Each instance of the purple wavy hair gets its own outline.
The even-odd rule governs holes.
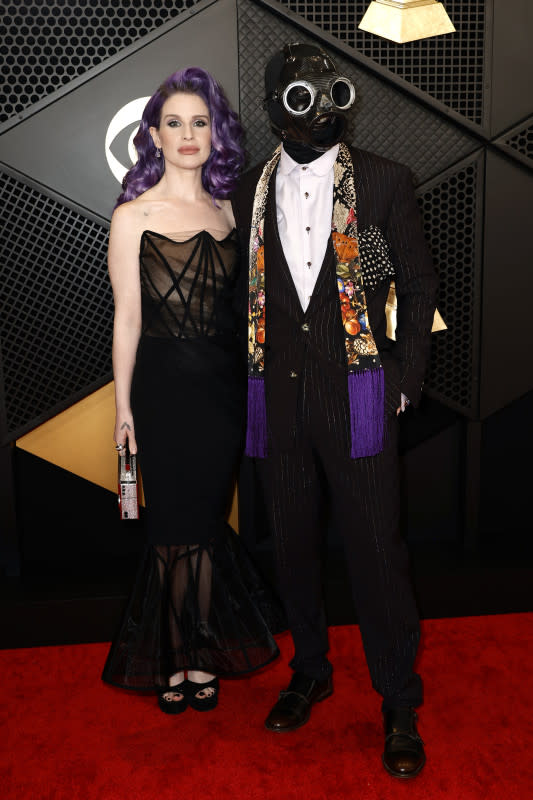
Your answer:
[[[236,113],[232,109],[220,84],[205,70],[199,67],[187,67],[172,74],[164,81],[146,104],[134,143],[139,159],[126,174],[122,182],[122,192],[117,199],[116,206],[134,199],[159,181],[164,172],[164,158],[156,158],[156,149],[149,131],[150,127],[159,128],[163,103],[171,96],[180,92],[197,95],[203,99],[208,108],[211,121],[211,154],[202,169],[202,184],[214,199],[227,197],[235,187],[244,163],[243,130]]]

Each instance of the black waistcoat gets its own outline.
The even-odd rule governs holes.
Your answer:
[[[295,440],[302,417],[302,402],[312,402],[317,379],[331,391],[347,397],[346,357],[336,274],[336,261],[332,243],[330,239],[308,308],[303,310],[283,251],[279,235],[273,198],[274,186],[271,186],[265,221],[265,253],[266,335],[265,372],[268,423],[272,440],[280,447],[290,447]]]

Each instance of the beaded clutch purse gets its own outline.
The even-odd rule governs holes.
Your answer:
[[[128,449],[125,454],[118,454],[118,500],[120,519],[139,519],[139,507],[137,473],[137,464],[136,455],[130,454]]]

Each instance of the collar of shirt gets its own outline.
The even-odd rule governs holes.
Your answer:
[[[339,145],[337,144],[328,150],[319,157],[308,164],[301,164],[295,161],[285,150],[282,145],[280,161],[278,168],[282,175],[288,175],[297,168],[305,166],[310,173],[319,176],[324,176],[332,169],[338,155]]]

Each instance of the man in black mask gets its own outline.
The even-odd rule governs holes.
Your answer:
[[[345,112],[353,105],[355,98],[355,88],[350,80],[338,74],[334,63],[326,53],[313,46],[297,44],[289,44],[269,61],[265,73],[266,105],[272,128],[284,141],[284,148],[300,163],[314,160],[331,147],[341,141],[345,132],[346,120]]]
[[[343,144],[346,116],[356,97],[353,82],[340,74],[330,56],[317,46],[290,42],[272,57],[265,70],[266,107],[272,128],[283,141],[270,159],[245,174],[233,203],[246,261],[244,272],[248,277],[248,416],[246,453],[255,460],[274,541],[279,585],[295,647],[290,683],[270,712],[265,724],[270,731],[290,731],[308,722],[312,706],[333,693],[332,666],[327,657],[328,637],[322,593],[322,548],[327,519],[331,519],[342,534],[351,584],[372,684],[381,697],[386,741],[382,760],[390,775],[407,778],[420,773],[426,758],[417,729],[415,708],[422,704],[422,681],[413,669],[419,640],[419,621],[409,577],[406,547],[399,532],[398,415],[408,402],[417,405],[429,352],[437,282],[407,167]],[[395,339],[387,338],[385,308],[392,278],[396,287],[399,313]]]

